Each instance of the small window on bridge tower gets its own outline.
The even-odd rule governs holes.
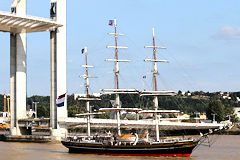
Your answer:
[[[11,9],[11,13],[14,14],[16,14],[16,7],[12,7]]]
[[[56,17],[56,2],[52,2],[51,4],[50,13],[50,17],[52,18]]]

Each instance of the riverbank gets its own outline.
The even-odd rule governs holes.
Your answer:
[[[234,127],[232,128],[227,130],[223,130],[219,131],[219,133],[217,134],[222,135],[240,135],[240,129],[236,127]]]

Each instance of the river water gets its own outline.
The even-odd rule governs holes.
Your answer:
[[[240,159],[240,136],[225,135],[217,136],[211,136],[210,141],[212,144],[210,148],[205,143],[201,145],[193,151],[192,156],[187,158],[175,157],[145,157],[115,156],[93,155],[76,154],[72,154],[68,153],[68,149],[67,149],[60,144],[49,144],[27,143],[4,142],[0,142],[0,160],[127,160],[143,160],[155,160],[159,159],[163,160],[176,160],[174,159],[181,160],[236,160]]]

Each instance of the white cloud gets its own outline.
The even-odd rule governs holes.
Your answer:
[[[236,40],[240,39],[240,28],[234,28],[230,26],[225,26],[221,28],[220,31],[219,31],[214,35],[211,37],[215,39],[228,40]]]

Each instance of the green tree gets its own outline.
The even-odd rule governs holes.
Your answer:
[[[42,106],[38,106],[37,111],[37,117],[39,118],[44,117],[45,118],[49,118],[50,116],[50,111],[49,107]]]
[[[213,114],[215,114],[215,120],[218,122],[223,121],[225,117],[224,110],[224,106],[220,100],[214,100],[210,102],[208,106],[206,112],[208,120],[209,119],[213,119]]]
[[[4,95],[1,95],[0,93],[0,111],[3,111],[4,106],[3,108],[4,104]]]
[[[68,106],[68,117],[75,117],[76,114],[83,113],[80,108],[81,107],[76,106],[78,105],[74,105],[72,106]]]
[[[225,120],[227,118],[228,119],[230,115],[230,121],[233,122],[238,122],[239,120],[237,116],[234,112],[234,108],[230,106],[227,107],[226,106],[224,112],[225,110]]]

